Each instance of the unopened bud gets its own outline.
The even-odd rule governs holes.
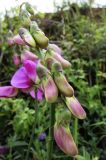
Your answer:
[[[82,107],[77,99],[73,96],[74,97],[66,97],[66,104],[67,106],[74,116],[80,119],[82,119],[86,118],[86,113]]]
[[[21,38],[19,34],[18,34],[14,36],[13,39],[15,44],[21,45],[25,45],[25,43],[22,38]]]
[[[54,137],[57,144],[60,149],[66,154],[73,157],[77,155],[78,154],[78,150],[73,138],[70,131],[69,126],[64,126],[55,124],[54,127]]]
[[[38,56],[37,56],[33,53],[27,50],[24,50],[21,55],[21,59],[22,63],[27,60],[30,60],[34,61],[38,60]]]
[[[26,27],[30,25],[31,19],[30,21],[30,17],[27,11],[25,10],[21,10],[20,13],[20,15],[19,15],[22,25]]]
[[[61,55],[56,52],[52,51],[54,50],[49,50],[49,52],[52,56],[54,58],[61,63],[63,69],[71,67],[71,63],[63,58]]]
[[[66,79],[66,77],[64,76],[62,72],[56,72],[56,74],[54,74],[54,79],[56,84],[58,88],[62,94],[68,97],[72,97],[74,94],[74,90],[73,89]]]
[[[36,10],[33,8],[35,7],[33,7],[27,2],[25,3],[26,9],[31,15],[35,15],[36,14]]]
[[[43,48],[43,49],[47,48],[49,41],[49,39],[45,36],[44,32],[41,31],[36,22],[31,22],[30,27],[30,31],[34,38],[39,47]]]
[[[35,41],[28,30],[24,28],[20,28],[19,30],[19,34],[21,37],[25,42],[27,44],[32,47],[35,47],[36,45]]]
[[[52,103],[56,102],[56,101],[58,97],[58,90],[56,85],[51,76],[48,74],[47,76],[42,79],[42,85],[44,90],[44,94],[47,102]]]

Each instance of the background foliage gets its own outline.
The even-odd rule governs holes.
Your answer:
[[[33,21],[35,18],[50,40],[51,43],[55,43],[61,47],[63,51],[63,56],[73,64],[69,72],[67,69],[67,77],[69,77],[70,84],[75,88],[75,94],[78,98],[82,105],[85,109],[87,113],[87,118],[83,121],[79,120],[79,131],[78,135],[79,145],[79,151],[80,155],[78,160],[106,160],[106,89],[105,82],[106,76],[106,14],[106,9],[100,9],[96,10],[91,8],[88,4],[83,4],[80,8],[77,4],[63,3],[63,6],[61,8],[57,7],[57,13],[51,14],[44,14],[38,13],[36,17],[33,17]],[[25,156],[34,119],[35,109],[36,105],[31,98],[20,93],[17,98],[11,99],[0,99],[0,146],[4,145],[10,147],[9,152],[5,155],[1,155],[1,159],[10,160],[23,160]],[[4,20],[0,20],[0,85],[4,85],[9,84],[9,80],[16,69],[12,61],[12,56],[14,52],[19,52],[19,48],[11,48],[7,45],[6,38],[10,29],[16,34],[21,25],[20,21],[17,15],[19,9],[10,11],[14,14],[11,18],[10,13],[6,13]],[[33,141],[33,145],[31,149],[31,160],[45,160],[46,156],[48,137],[48,118],[49,120],[48,109],[49,109],[44,101],[39,105],[39,110],[37,122],[38,126],[35,129],[35,138]],[[54,159],[61,159],[66,160],[70,159],[61,152],[55,144]],[[38,139],[39,134],[43,133],[44,131],[47,135],[46,140],[42,142]],[[70,126],[72,131],[74,131],[73,124],[73,117],[70,124]]]

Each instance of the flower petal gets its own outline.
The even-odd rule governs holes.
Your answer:
[[[26,60],[23,65],[24,65],[25,68],[28,76],[31,80],[35,82],[36,80],[36,74],[37,76],[36,70],[37,62],[38,61],[34,62],[30,60]]]
[[[42,90],[40,89],[38,89],[37,93],[37,97],[38,101],[42,101],[44,97],[44,94]]]
[[[25,67],[21,67],[21,68],[17,70],[15,74],[13,76],[11,80],[11,85],[17,88],[28,88],[32,86],[32,82],[29,78],[26,71]]]
[[[6,97],[10,98],[16,96],[18,92],[18,89],[12,86],[2,86],[4,87],[0,87],[0,97],[4,97],[2,98]]]

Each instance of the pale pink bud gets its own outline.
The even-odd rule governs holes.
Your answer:
[[[13,63],[17,66],[19,66],[21,62],[20,57],[16,52],[13,56]]]
[[[37,56],[33,53],[27,50],[24,50],[22,54],[21,55],[21,59],[22,63],[27,60],[35,61],[38,60],[38,56]]]
[[[78,150],[76,145],[71,134],[70,130],[68,126],[64,127],[65,126],[55,124],[54,129],[54,137],[57,144],[60,149],[66,154],[70,156],[74,156],[78,155]]]
[[[32,36],[28,30],[24,28],[20,28],[19,30],[19,34],[23,40],[26,44],[32,47],[36,47],[36,45],[35,41]]]
[[[14,41],[12,37],[7,39],[7,44],[8,42],[9,46],[14,45]]]
[[[49,47],[48,48],[52,49],[52,50],[60,55],[62,54],[62,51],[60,47],[59,47],[55,44],[49,44]]]
[[[42,78],[42,85],[44,90],[44,94],[47,102],[53,103],[57,100],[58,96],[58,90],[56,85],[55,84],[55,83],[50,75],[49,74],[45,77],[44,78],[43,80]]]
[[[50,53],[53,57],[54,58],[61,63],[61,64],[63,68],[63,69],[71,67],[71,63],[63,58],[61,55],[56,52],[55,53],[52,49],[50,52]]]
[[[74,97],[66,97],[66,102],[67,106],[74,116],[80,119],[82,119],[86,118],[86,113],[77,99],[73,96]]]
[[[13,39],[15,44],[21,45],[25,45],[25,43],[22,38],[21,38],[19,34],[18,34],[14,36]]]

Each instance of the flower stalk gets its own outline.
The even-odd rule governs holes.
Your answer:
[[[54,133],[53,135],[54,131],[54,127],[55,117],[55,104],[51,104],[51,106],[49,103],[50,107],[50,121],[49,132],[49,136],[48,147],[47,156],[47,160],[52,160],[53,150],[53,141]]]

